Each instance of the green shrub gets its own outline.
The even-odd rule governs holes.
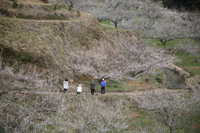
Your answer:
[[[32,59],[32,55],[30,54],[25,54],[21,57],[21,61],[30,62]]]
[[[0,123],[0,133],[4,133],[5,131],[4,127],[5,127],[3,123]]]
[[[23,4],[21,2],[19,7],[22,8],[23,8]]]
[[[48,0],[42,0],[42,2],[47,3],[49,3]]]
[[[34,131],[34,126],[35,125],[31,124],[28,129],[30,130],[28,131]]]
[[[163,83],[162,79],[161,79],[158,77],[155,78],[158,83]]]
[[[14,1],[12,7],[14,8],[18,8],[18,5],[16,1]]]

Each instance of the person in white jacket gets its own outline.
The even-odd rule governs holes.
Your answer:
[[[67,93],[67,91],[69,87],[68,80],[66,78],[65,81],[63,83],[64,93]]]
[[[79,86],[77,88],[77,94],[81,94],[82,90],[81,84],[79,84]]]

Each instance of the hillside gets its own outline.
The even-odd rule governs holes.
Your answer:
[[[17,2],[18,6],[14,8],[13,5],[14,2],[5,0],[1,0],[0,9],[1,14],[0,21],[0,45],[3,49],[2,59],[5,66],[10,66],[14,65],[14,71],[25,70],[27,73],[29,70],[29,66],[36,67],[38,72],[47,72],[47,75],[54,75],[54,77],[58,77],[58,83],[55,90],[60,90],[62,87],[62,83],[63,79],[67,78],[69,79],[73,89],[76,89],[75,84],[82,83],[88,88],[89,83],[94,78],[89,74],[83,74],[79,73],[69,66],[70,54],[74,52],[78,53],[89,54],[94,49],[93,53],[107,54],[109,51],[107,44],[111,44],[113,48],[118,48],[115,38],[118,38],[122,33],[125,37],[125,41],[127,39],[133,38],[134,42],[141,41],[138,35],[130,30],[122,29],[115,29],[112,25],[105,23],[99,23],[93,15],[85,12],[79,12],[78,10],[74,9],[70,11],[65,3],[60,3],[57,10],[49,3],[45,3],[38,0],[32,0],[34,1],[26,0],[27,1],[19,0]],[[112,87],[108,90],[125,91],[131,91],[137,89],[141,89],[153,87],[160,87],[165,79],[161,71],[155,76],[144,76],[138,81],[109,81]],[[42,78],[48,79],[45,74]],[[97,59],[99,54],[94,54]]]
[[[13,9],[10,2],[3,1],[0,9],[7,9],[6,11],[7,13],[1,11],[0,24],[0,46],[3,47],[4,51],[2,55],[2,59],[6,66],[10,66],[14,65],[15,71],[22,69],[23,70],[28,71],[28,66],[35,66],[39,72],[47,71],[54,75],[59,77],[59,83],[58,88],[62,88],[62,82],[65,77],[69,78],[72,83],[91,81],[92,77],[69,71],[68,62],[67,62],[70,51],[88,50],[94,47],[102,47],[102,49],[106,49],[106,45],[99,44],[101,42],[114,44],[112,38],[119,36],[118,32],[120,32],[127,36],[138,38],[138,37],[135,33],[128,30],[105,31],[100,24],[93,15],[84,12],[80,12],[80,17],[74,17],[63,20],[51,20],[44,18],[41,21],[41,18],[28,17],[22,17],[14,14],[15,10],[19,12],[25,11],[30,4],[33,8],[37,6],[40,9],[35,11],[44,11],[42,6],[51,7],[53,5],[42,3],[37,1],[33,1],[30,3],[22,2],[23,6],[21,9]],[[67,13],[73,16],[75,10],[67,11]],[[58,11],[62,12],[66,11],[66,7],[62,7]],[[21,4],[19,0],[18,2],[19,6]],[[51,10],[47,12],[51,12]]]
[[[74,8],[70,11],[65,3],[59,3],[56,10],[52,4],[43,2],[44,0],[14,0],[0,0],[0,106],[0,133],[33,133],[37,132],[54,133],[109,133],[113,132],[120,133],[135,133],[150,132],[155,133],[168,132],[189,132],[200,133],[200,95],[199,90],[200,86],[200,82],[199,70],[200,62],[195,63],[192,55],[188,55],[184,52],[167,53],[166,49],[170,50],[171,46],[175,46],[177,41],[168,42],[166,47],[160,46],[160,42],[150,38],[146,39],[142,39],[138,34],[129,29],[117,28],[109,21],[102,21],[101,23],[91,14],[79,11]],[[106,94],[100,94],[101,87],[99,81],[103,76],[106,80]],[[69,88],[67,93],[63,93],[63,81],[66,77],[69,81]],[[95,83],[95,94],[91,95],[90,88],[90,84],[93,79]],[[79,96],[76,89],[78,84],[82,84],[83,90]],[[170,89],[166,81],[172,86]],[[175,90],[173,85],[178,86]],[[189,68],[187,73],[185,68]],[[174,83],[176,78],[178,82]],[[180,58],[183,59],[181,63]],[[174,65],[176,62],[178,66]],[[187,56],[187,58],[181,58]]]

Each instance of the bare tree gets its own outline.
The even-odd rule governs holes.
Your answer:
[[[142,108],[152,115],[154,119],[160,122],[169,128],[170,132],[171,133],[172,133],[179,129],[183,129],[184,127],[185,126],[191,122],[192,117],[194,117],[196,113],[199,109],[200,101],[199,97],[198,92],[195,93],[189,96],[188,95],[187,93],[182,93],[184,92],[179,93],[175,93],[167,92],[167,90],[163,89],[163,90],[159,92],[153,91],[149,93],[145,93],[145,94],[141,96],[137,96],[136,100],[138,103],[140,108]]]
[[[108,20],[112,22],[115,26],[115,28],[118,28],[118,23],[122,21],[125,17],[126,16],[126,12],[124,10],[120,9],[115,9],[113,10],[108,10],[107,16]]]
[[[139,13],[132,19],[128,21],[122,21],[122,22],[121,26],[125,28],[130,29],[134,31],[144,38],[151,38],[155,39],[159,41],[165,46],[167,42],[172,40],[186,38],[190,38],[188,34],[189,33],[191,33],[191,30],[187,27],[186,27],[184,23],[180,22],[176,22],[168,23],[164,22],[167,20],[159,20],[155,19],[161,14],[159,13],[157,14],[156,12],[160,12],[152,9],[151,11],[147,10],[146,13],[144,9],[143,13]],[[148,17],[150,19],[146,19],[144,16],[144,15]],[[138,15],[142,15],[141,18],[138,18]],[[153,14],[155,15],[150,15]],[[155,14],[154,12],[155,11]]]
[[[191,32],[188,34],[188,37],[196,40],[200,41],[200,28],[199,23],[200,25],[200,20],[199,18],[200,14],[198,12],[194,13],[184,12],[185,13],[180,13],[180,15],[182,18],[184,20],[188,22],[188,26]]]
[[[122,21],[125,17],[125,15],[126,15],[124,10],[122,9],[124,5],[124,2],[123,2],[119,0],[106,0],[105,3],[106,5],[105,6],[107,10],[105,11],[108,13],[106,13],[108,17],[107,16],[108,20],[110,20],[115,26],[116,29],[118,24],[118,23]]]
[[[116,101],[112,101],[112,104],[107,102],[101,101],[105,99],[94,97],[89,97],[84,95],[80,96],[75,96],[65,97],[67,96],[62,94],[56,93],[43,94],[29,93],[16,93],[12,92],[14,93],[9,93],[0,98],[1,99],[0,110],[0,121],[4,124],[4,128],[6,132],[37,132],[50,131],[73,132],[77,131],[85,133],[90,132],[107,132],[112,131],[130,133],[129,126],[131,122],[128,122],[123,116],[122,112],[126,112],[130,106],[124,106],[123,103],[124,101],[120,98]]]
[[[157,68],[166,67],[171,63],[177,60],[175,59],[177,58],[164,54],[163,50],[156,49],[149,47],[146,43],[142,42],[136,42],[138,41],[134,38],[127,38],[121,34],[119,34],[119,37],[113,38],[114,42],[114,44],[112,44],[108,42],[97,42],[97,46],[90,49],[86,51],[87,50],[76,52],[71,52],[69,58],[68,63],[71,69],[72,69],[81,73],[87,74],[91,74],[93,77],[98,79],[102,77],[118,78],[120,79],[125,78],[129,78],[137,76],[140,74],[155,74],[155,71]],[[102,43],[106,46],[105,48],[99,47]],[[132,76],[128,75],[128,73],[132,73]]]
[[[177,39],[181,39],[186,37],[186,31],[184,31],[184,27],[180,25],[179,25],[176,23],[172,24],[174,23],[166,24],[168,23],[162,23],[162,21],[159,25],[159,23],[154,25],[153,26],[151,30],[147,31],[146,35],[143,35],[148,38],[152,38],[157,40],[161,42],[163,45],[164,47],[166,44],[166,42]]]
[[[95,16],[99,22],[105,21],[108,20],[108,15],[106,14],[104,9],[100,9],[98,10],[94,9],[92,10],[88,10],[88,12],[89,12]]]
[[[187,12],[183,13],[180,13],[180,17],[181,15],[183,19],[184,17],[184,21],[176,21],[169,23],[166,22],[166,20],[162,21],[159,21],[153,25],[152,29],[148,30],[146,35],[145,36],[149,38],[153,38],[157,40],[158,40],[163,43],[163,46],[165,46],[167,41],[178,39],[188,38],[197,39],[198,41],[199,35],[200,30],[199,23],[200,22],[197,16],[200,14],[191,14]]]
[[[56,10],[58,5],[61,1],[62,0],[48,0],[54,7],[55,11]]]
[[[71,10],[74,6],[76,4],[81,1],[79,0],[63,0],[68,6],[69,10],[71,11]]]
[[[37,72],[36,68],[30,66],[28,72],[22,69],[21,69],[17,72],[16,73],[13,69],[13,66],[9,67],[10,66],[4,66],[3,70],[1,67],[0,72],[0,84],[1,82],[0,89],[0,96],[1,96],[9,92],[10,91],[17,90],[34,89],[38,89],[42,90],[46,87],[50,88],[54,86],[58,81],[58,77],[57,76],[49,75],[46,74],[46,75],[48,79],[46,79],[42,76],[44,76],[46,72],[45,71],[41,72]],[[2,62],[1,63],[2,65]]]
[[[101,2],[97,1],[91,1],[83,2],[80,7],[76,7],[81,10],[86,11],[96,16],[99,21],[106,20],[108,20],[112,22],[115,26],[117,28],[119,23],[124,19],[128,19],[131,18],[131,11],[126,10],[126,8],[125,6],[130,4],[130,1],[112,0],[106,0]]]
[[[104,133],[112,131],[129,133],[130,131],[128,128],[130,124],[124,119],[126,118],[122,118],[123,114],[122,113],[122,106],[123,108],[122,102],[123,102],[120,98],[119,100],[114,102],[111,107],[107,106],[110,105],[108,103],[104,103],[99,100],[98,97],[90,98],[83,97],[83,100],[80,101],[80,103],[76,103],[77,110],[76,108],[75,112],[71,115],[74,119],[69,122],[69,125],[77,129],[81,132],[85,133],[90,132],[100,132]],[[81,111],[82,113],[82,115],[81,116],[77,116]]]
[[[0,47],[0,71],[2,68],[2,57],[3,51],[3,47]]]
[[[199,62],[200,62],[200,51],[199,53],[200,49],[200,46],[197,44],[191,42],[193,41],[187,40],[184,42],[183,42],[177,46],[179,48],[185,51],[187,54],[188,56],[189,54],[192,55],[194,58],[196,63]]]
[[[131,4],[133,8],[131,10],[130,9],[128,14],[132,14],[129,17],[129,19],[122,20],[120,27],[127,28],[125,29],[130,29],[142,36],[144,36],[148,30],[152,29],[152,27],[161,16],[160,10],[158,6],[156,5],[152,5],[150,0],[145,0],[141,1],[139,0],[137,1],[132,1]]]
[[[63,124],[61,120],[63,115],[67,110],[69,106],[66,103],[66,98],[61,94],[50,94],[52,93],[45,95],[41,94],[13,92],[0,97],[1,101],[0,110],[0,117],[1,121],[4,125],[3,127],[5,132],[14,132],[18,133],[25,132],[37,132],[48,131],[48,126],[54,127],[56,131],[62,131],[66,132],[68,131],[66,127],[62,126]]]
[[[136,32],[142,37],[147,38],[153,38],[159,41],[165,46],[167,42],[172,40],[186,38],[198,38],[199,34],[197,34],[199,28],[196,27],[198,27],[196,23],[198,19],[196,19],[197,17],[192,17],[191,15],[189,19],[187,15],[187,21],[182,21],[180,20],[169,23],[167,18],[160,16],[165,13],[163,12],[162,12],[160,7],[156,5],[152,5],[149,0],[144,0],[143,2],[139,1],[135,2],[137,6],[137,15],[127,21],[123,20],[120,26],[129,29],[131,29]],[[192,21],[194,22],[189,22],[188,20]],[[179,15],[178,12],[177,15]],[[193,30],[196,29],[198,30]]]
[[[157,19],[161,17],[161,14],[158,7],[154,5],[155,6],[151,5],[150,1],[146,0],[148,1],[144,2],[143,3],[140,7],[139,9],[140,15],[145,16],[149,18],[149,21],[146,22],[150,22],[149,23],[145,25],[146,30],[147,29],[151,29],[151,28]]]
[[[96,17],[99,22],[103,21],[104,20],[108,20],[107,16],[108,16],[106,12],[105,3],[99,3],[96,1],[97,2],[93,1],[88,1],[90,0],[81,2],[79,3],[81,4],[77,4],[76,7],[78,10],[84,11],[92,14]]]

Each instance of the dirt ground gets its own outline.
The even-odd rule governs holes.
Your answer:
[[[140,91],[124,92],[105,92],[105,94],[102,94],[99,92],[94,93],[94,96],[99,96],[106,95],[104,96],[113,95],[131,95],[133,96],[142,95],[142,94],[150,92],[151,90],[142,90],[144,91]],[[43,91],[19,91],[22,93],[26,93],[26,94],[30,93],[41,94],[57,94],[72,95],[77,95],[77,92],[76,91],[72,92],[68,92],[64,94],[63,92],[59,92]],[[164,90],[168,92],[173,92],[173,93],[185,91],[187,90],[181,90],[183,89],[177,90],[172,90],[166,89]],[[158,93],[163,91],[163,89],[156,89],[152,90],[155,91],[155,93]],[[82,92],[81,95],[91,95],[91,92],[87,91],[89,92]],[[9,92],[11,93],[15,93],[18,91],[11,91],[13,92]]]
[[[152,79],[150,79],[146,78],[146,79],[136,81],[134,80],[128,82],[128,84],[130,87],[133,86],[139,88],[143,89],[141,88],[148,88],[146,89],[150,88],[156,84],[153,80],[152,82]]]

